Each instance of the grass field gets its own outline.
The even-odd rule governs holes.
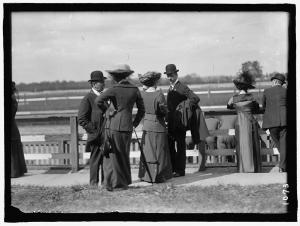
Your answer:
[[[121,212],[154,213],[286,213],[286,206],[282,204],[282,184],[277,184],[250,186],[228,185],[222,185],[205,187],[193,186],[175,186],[169,182],[148,187],[136,187],[123,191],[110,192],[100,189],[93,189],[87,186],[55,187],[23,186],[12,186],[11,190],[12,198],[12,206],[19,208],[23,212],[30,213],[34,212],[53,213],[88,213],[117,211]]]

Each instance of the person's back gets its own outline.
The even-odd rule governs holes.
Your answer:
[[[263,103],[263,108],[265,109],[265,113],[263,117],[263,128],[268,128],[278,126],[286,126],[286,112],[287,92],[286,88],[285,88],[281,86],[274,86],[270,88],[269,88],[264,91],[265,99],[265,103]]]
[[[262,101],[262,107],[264,111],[263,122],[262,126],[264,130],[268,129],[272,138],[275,143],[276,147],[279,149],[280,155],[279,172],[286,172],[286,124],[287,126],[286,120],[286,116],[287,107],[286,109],[287,101],[287,88],[282,87],[285,82],[285,76],[277,72],[271,79],[272,83],[272,87],[265,90],[263,94]]]
[[[143,86],[144,91],[140,92],[145,106],[145,113],[143,125],[143,132],[141,144],[144,155],[144,157],[140,159],[141,162],[138,175],[141,180],[151,182],[158,182],[156,183],[164,182],[172,177],[172,169],[168,144],[167,131],[164,118],[167,113],[167,104],[164,95],[161,90],[157,90],[157,83],[161,76],[161,73],[153,71],[149,71],[143,75],[139,75],[139,79]]]
[[[110,88],[104,92],[102,96],[97,98],[96,102],[102,101],[102,98],[109,97],[116,111],[114,115],[111,119],[109,125],[106,126],[111,130],[120,131],[132,131],[133,127],[132,116],[132,112],[134,104],[136,103],[139,110],[143,110],[144,107],[141,101],[140,93],[137,87],[133,85],[126,80],[124,80]],[[143,112],[141,112],[135,116],[139,123],[141,117],[140,117]]]
[[[146,92],[142,91],[141,94],[144,102],[145,110],[145,114],[143,126],[143,130],[146,131],[162,132],[166,132],[166,126],[164,118],[166,114],[166,111],[161,110],[160,105],[161,107],[163,97],[163,93],[159,90],[158,90],[154,92]]]

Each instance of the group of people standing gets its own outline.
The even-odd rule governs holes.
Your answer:
[[[128,81],[127,77],[134,73],[127,64],[122,65],[117,65],[114,69],[106,71],[111,75],[114,85],[103,92],[105,79],[101,71],[95,71],[91,73],[91,91],[83,99],[80,105],[78,116],[79,124],[88,132],[87,147],[91,153],[90,162],[90,185],[97,186],[99,182],[99,177],[98,173],[100,165],[102,169],[101,181],[103,186],[110,191],[114,189],[127,189],[129,184],[132,182],[129,156],[130,152],[130,145],[133,131],[140,123],[143,118],[143,132],[141,142],[141,148],[144,154],[141,158],[141,162],[139,170],[139,176],[142,180],[152,182],[163,182],[171,178],[185,175],[185,163],[186,155],[185,130],[179,131],[174,130],[174,113],[178,104],[183,101],[189,99],[191,107],[196,107],[200,99],[185,85],[179,81],[176,66],[172,64],[167,65],[165,73],[169,79],[171,84],[167,97],[168,103],[161,89],[157,89],[157,84],[161,76],[159,72],[151,71],[139,76],[139,80],[143,86],[142,91]],[[132,120],[132,113],[134,105],[138,108],[134,120]],[[175,149],[175,141],[177,144],[177,149]]]
[[[101,164],[101,183],[109,191],[116,189],[127,189],[132,182],[130,164],[130,144],[133,132],[143,119],[141,146],[142,153],[138,175],[141,180],[151,182],[163,182],[173,177],[185,176],[186,158],[186,130],[191,130],[195,145],[204,140],[209,134],[199,104],[200,99],[189,87],[178,80],[178,70],[174,64],[168,64],[164,73],[170,81],[170,87],[167,94],[167,100],[157,85],[161,76],[160,72],[150,71],[138,77],[143,87],[142,91],[128,81],[127,77],[133,73],[129,66],[125,64],[106,71],[112,76],[113,86],[103,91],[106,78],[101,71],[95,71],[91,73],[91,91],[83,99],[80,106],[78,115],[79,123],[88,133],[87,150],[91,152],[90,163],[90,185],[97,187],[99,182],[99,168]],[[259,105],[248,90],[254,88],[254,80],[250,70],[239,74],[238,78],[234,80],[234,84],[240,92],[229,100],[227,107],[231,109],[236,109],[238,117],[236,128],[236,136],[239,141],[237,145],[238,167],[239,172],[261,172],[261,159],[258,129],[259,125],[253,114],[259,112]],[[286,90],[281,86],[285,81],[283,75],[277,74],[271,79],[275,87],[270,90],[280,89],[278,97],[273,104],[275,95],[269,94],[269,88],[265,90],[263,98],[263,109],[265,109],[263,128],[270,130],[271,135],[280,151],[280,171],[286,171],[285,162],[285,141],[286,123],[283,115],[286,111]],[[279,105],[279,122],[272,124],[268,120],[275,121],[275,111],[269,109]],[[131,118],[134,105],[138,108],[134,119]]]
[[[106,78],[101,71],[93,71],[90,78],[91,90],[81,101],[78,113],[79,124],[85,129],[88,135],[86,147],[86,151],[91,153],[89,162],[90,166],[90,185],[97,187],[99,182],[99,169],[101,165],[101,184],[109,191],[116,189],[127,189],[132,182],[130,163],[130,145],[133,132],[143,119],[142,136],[140,147],[142,152],[138,176],[141,180],[151,182],[164,182],[173,177],[185,176],[186,160],[186,131],[190,129],[194,145],[203,143],[209,135],[203,115],[199,106],[199,98],[189,87],[178,80],[178,70],[174,64],[168,64],[164,73],[170,81],[170,86],[166,98],[157,85],[162,73],[151,71],[139,76],[139,80],[143,86],[141,91],[127,79],[133,72],[128,65],[123,64],[106,71],[111,75],[113,86],[104,91]],[[237,122],[235,128],[237,163],[239,172],[261,172],[261,162],[259,125],[253,114],[258,113],[260,109],[259,104],[248,90],[254,88],[255,78],[251,69],[241,72],[233,82],[240,92],[229,99],[227,109],[235,109],[237,113]],[[271,78],[272,87],[264,90],[262,99],[263,121],[262,128],[269,131],[272,139],[280,153],[279,172],[287,172],[286,159],[286,121],[287,89],[282,86],[286,83],[284,75],[277,73]],[[12,86],[11,164],[11,177],[18,177],[27,172],[19,130],[16,125],[15,116],[18,106],[15,83],[13,81]],[[134,104],[137,110],[134,120],[132,115]]]
[[[254,89],[255,78],[253,70],[255,68],[248,68],[250,69],[239,74],[238,78],[233,81],[239,93],[231,98],[230,99],[227,105],[227,109],[235,109],[237,112],[237,121],[235,129],[235,137],[238,142],[236,146],[238,171],[241,172],[261,172],[261,150],[259,130],[260,127],[256,119],[252,114],[259,113],[260,108],[258,103],[255,99],[252,94],[247,91],[250,89]],[[279,172],[286,172],[286,122],[287,90],[283,86],[285,83],[285,78],[283,74],[277,73],[271,78],[272,83],[272,87],[264,90],[262,101],[262,111],[264,111],[262,128],[265,130],[269,130],[271,137],[280,153]]]

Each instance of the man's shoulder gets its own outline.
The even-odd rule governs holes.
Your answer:
[[[113,86],[112,87],[113,89],[126,88],[138,89],[138,87],[128,81],[124,82],[121,83],[117,84],[116,84]]]
[[[175,85],[176,88],[181,89],[189,89],[188,85],[187,85],[180,81],[178,81]]]
[[[285,88],[281,86],[274,86],[272,87],[267,88],[263,91],[266,93],[277,93],[283,91],[283,92],[286,91],[286,88]]]
[[[84,99],[87,99],[96,98],[97,95],[91,90],[89,92],[85,94]]]

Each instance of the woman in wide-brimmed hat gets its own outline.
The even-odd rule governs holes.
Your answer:
[[[161,89],[157,89],[157,84],[161,76],[161,73],[153,71],[149,71],[143,75],[139,75],[139,79],[143,86],[144,91],[141,92],[145,107],[145,115],[143,125],[143,130],[142,143],[143,149],[147,163],[149,169],[151,174],[151,178],[146,171],[144,166],[140,163],[139,174],[139,178],[144,181],[151,182],[151,179],[152,178],[153,181],[158,183],[163,182],[172,177],[172,168],[168,144],[167,130],[166,128],[165,117],[167,113],[167,105],[166,100],[163,93],[162,93]]]
[[[102,164],[104,176],[103,185],[107,190],[111,191],[118,188],[123,189],[127,189],[128,185],[132,183],[130,165],[130,160],[129,156],[130,152],[130,145],[133,127],[137,127],[144,115],[144,106],[142,97],[138,88],[130,83],[126,78],[133,73],[129,66],[125,64],[117,65],[112,69],[106,71],[111,75],[113,80],[117,83],[112,86],[94,100],[98,106],[105,109],[105,102],[109,100],[114,111],[109,113],[109,117],[106,124],[106,131],[107,139],[110,143],[111,149],[107,154],[106,152]],[[132,122],[132,110],[135,103],[138,110],[134,120]]]
[[[237,152],[237,156],[238,168],[239,172],[247,172],[251,173],[256,172],[261,172],[261,161],[260,150],[259,135],[258,130],[259,126],[257,120],[253,117],[253,113],[257,113],[259,109],[259,105],[252,95],[253,94],[246,92],[250,89],[254,89],[255,75],[250,71],[244,71],[239,74],[237,79],[233,80],[233,82],[239,91],[239,93],[231,98],[230,99],[227,105],[227,109],[236,109],[238,118],[237,121],[235,133],[237,144],[236,148]]]

